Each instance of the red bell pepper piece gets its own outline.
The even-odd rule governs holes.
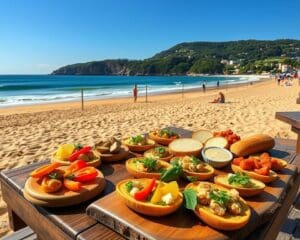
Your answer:
[[[97,176],[98,174],[97,170],[93,167],[85,167],[73,173],[72,180],[79,182],[86,182],[94,180]]]
[[[73,164],[72,162],[68,168],[69,169],[73,172],[74,172],[83,168],[87,167],[87,163],[83,160],[77,160],[73,162]]]
[[[146,187],[139,191],[134,194],[134,198],[137,200],[142,201],[147,199],[147,198],[151,193],[155,186],[156,182],[156,180],[154,179],[152,179],[149,185],[146,186]]]
[[[72,173],[81,169],[87,167],[87,163],[83,160],[77,160],[73,162],[72,162],[69,167],[65,170],[64,176],[68,176],[72,174]]]
[[[86,146],[81,149],[73,153],[68,159],[70,161],[75,161],[78,157],[79,155],[84,154],[85,154],[91,151],[91,147],[90,146]]]

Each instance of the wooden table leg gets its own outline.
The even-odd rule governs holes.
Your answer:
[[[290,129],[298,135],[297,137],[296,150],[297,155],[298,154],[300,154],[300,129],[298,128],[292,127],[292,129]]]
[[[23,228],[27,226],[23,221],[9,206],[9,205],[7,206],[8,210],[9,224],[11,229],[14,231],[16,231]]]
[[[300,154],[300,136],[298,133],[298,136],[296,148],[296,153],[299,154]]]
[[[282,226],[288,215],[289,210],[292,205],[294,201],[298,191],[300,183],[300,177],[299,173],[297,177],[295,180],[291,190],[290,190],[278,212],[276,213],[276,217],[272,220],[273,222],[271,226],[267,229],[266,229],[262,235],[261,234],[262,239],[276,239],[277,236]]]

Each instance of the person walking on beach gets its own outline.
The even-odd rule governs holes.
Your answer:
[[[218,79],[217,84],[217,88],[219,88],[220,83]]]
[[[206,83],[204,81],[202,85],[203,90],[204,94],[206,91]]]
[[[137,101],[137,97],[138,93],[137,84],[135,84],[133,89],[133,93],[134,101],[135,103]]]

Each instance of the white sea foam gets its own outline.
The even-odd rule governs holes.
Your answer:
[[[30,105],[40,103],[65,102],[66,101],[76,101],[80,100],[81,96],[80,90],[69,91],[65,91],[62,89],[60,90],[50,90],[42,95],[39,91],[38,94],[28,94],[24,95],[4,96],[6,95],[0,97],[0,107],[12,106],[21,105]],[[122,87],[120,85],[114,88],[112,87],[103,88],[103,87],[88,89],[84,91],[84,99],[102,99],[123,97],[132,96],[132,86],[126,85]],[[149,94],[156,94],[181,91],[183,87],[182,81],[174,81],[172,85],[163,85],[147,84],[147,90]],[[255,81],[259,80],[262,76],[226,76],[224,79],[224,76],[220,76],[220,84],[221,86],[239,83],[246,83]],[[184,83],[184,90],[190,90],[200,88],[202,88],[203,81],[206,81],[206,87],[215,87],[217,79],[214,75],[213,77],[216,78],[214,81],[209,81],[210,76],[207,76],[208,80],[204,79],[205,80],[199,79],[200,80],[192,83]],[[146,84],[138,84],[139,94],[140,96],[145,95],[146,91]]]

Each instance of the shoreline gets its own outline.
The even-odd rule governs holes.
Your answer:
[[[81,99],[77,100],[41,103],[15,106],[10,106],[0,107],[0,115],[6,115],[24,113],[41,112],[45,111],[73,109],[74,108],[81,109]],[[148,102],[158,101],[164,99],[180,97],[188,95],[197,93],[206,96],[216,94],[219,90],[238,89],[244,87],[251,86],[250,82],[244,82],[242,83],[235,83],[217,86],[207,86],[204,94],[202,88],[202,87],[193,88],[189,89],[184,89],[184,93],[180,90],[175,90],[170,92],[148,93]],[[133,103],[132,96],[119,96],[121,97],[98,99],[84,99],[84,107],[89,107],[96,104],[99,105],[104,105],[124,103]],[[259,80],[251,81],[252,85],[260,84],[271,81],[273,80],[269,78],[262,78],[261,76]],[[145,102],[145,93],[138,96],[138,103]]]
[[[227,86],[239,84],[246,84],[250,82],[255,82],[261,79],[266,79],[267,75],[218,75],[198,76],[171,76],[175,78],[172,85],[172,80],[168,80],[164,79],[164,76],[145,76],[145,78],[151,77],[149,80],[142,80],[138,75],[136,80],[132,76],[129,81],[125,79],[124,86],[118,86],[120,80],[113,80],[114,77],[118,78],[120,76],[95,76],[100,77],[96,82],[93,77],[91,80],[86,79],[90,75],[78,76],[83,78],[87,81],[78,83],[75,77],[74,81],[74,87],[70,81],[69,77],[74,78],[74,76],[64,75],[60,77],[66,78],[66,89],[59,87],[57,91],[51,92],[51,89],[56,89],[56,85],[57,79],[53,79],[53,83],[51,79],[45,78],[49,75],[23,75],[30,79],[30,76],[41,76],[40,82],[36,82],[35,78],[33,78],[33,86],[36,84],[44,84],[44,79],[46,82],[46,88],[36,92],[35,88],[28,87],[28,90],[24,92],[14,92],[14,84],[11,85],[4,80],[4,84],[2,85],[0,78],[0,92],[2,92],[2,87],[4,87],[4,94],[0,99],[0,108],[9,108],[13,107],[37,105],[52,104],[66,102],[75,102],[81,100],[80,92],[83,88],[86,101],[87,100],[100,100],[131,97],[132,85],[136,82],[141,96],[145,95],[145,88],[148,84],[148,95],[158,95],[181,92],[183,86],[186,92],[196,90],[202,87],[202,82],[206,82],[207,89],[214,87],[216,87],[217,81],[220,81],[221,86]],[[108,87],[106,90],[106,77],[113,77],[111,80],[114,85],[118,83],[116,88]],[[163,77],[161,84],[157,86],[158,80],[151,80],[156,77],[159,78]],[[97,85],[97,81],[104,81],[104,89],[101,85]],[[16,90],[23,90],[17,86],[19,84],[15,85]],[[5,91],[6,87],[8,91],[8,96]],[[50,93],[48,95],[48,89],[50,89]],[[89,84],[90,80],[93,83]],[[67,89],[74,89],[71,91]]]

